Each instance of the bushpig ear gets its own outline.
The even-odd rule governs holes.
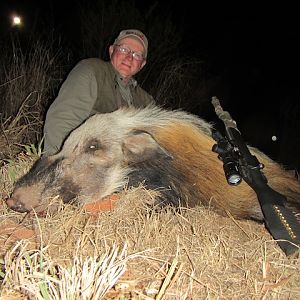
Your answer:
[[[152,136],[152,135],[144,131],[136,131],[132,134],[123,141],[122,149],[125,157],[125,161],[128,163],[137,163],[156,158],[172,159],[172,155],[165,150]]]

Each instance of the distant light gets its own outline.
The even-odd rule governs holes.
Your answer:
[[[12,26],[14,26],[18,27],[22,26],[22,18],[20,16],[16,15],[15,15],[13,16],[12,17]]]
[[[277,138],[274,134],[272,137],[272,141],[277,141]]]
[[[13,19],[13,23],[16,25],[22,24],[21,23],[21,18],[17,16],[16,15]]]

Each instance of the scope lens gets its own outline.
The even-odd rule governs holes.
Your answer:
[[[232,175],[228,177],[228,183],[231,185],[236,185],[240,183],[241,179],[241,177],[237,174],[232,174]]]

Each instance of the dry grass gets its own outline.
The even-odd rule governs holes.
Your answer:
[[[152,212],[145,204],[154,195],[142,187],[136,189],[124,191],[114,210],[91,215],[80,208],[61,204],[57,213],[49,213],[43,218],[33,215],[18,214],[8,210],[3,201],[0,210],[1,233],[0,237],[1,269],[2,282],[0,299],[154,299],[158,300],[179,299],[300,299],[300,261],[298,257],[286,257],[262,225],[251,221],[239,221],[220,216],[208,209],[201,208],[176,210],[169,208],[160,212]],[[1,183],[1,190],[11,191],[13,183],[9,175],[10,169],[7,165],[2,167],[1,173],[4,179]],[[34,159],[21,156],[15,163],[14,169],[19,175],[27,169]],[[96,293],[101,293],[106,296],[96,298]]]
[[[50,38],[46,41],[31,38],[20,40],[17,36],[13,37],[5,42],[6,47],[0,50],[0,65],[1,63],[0,75],[0,159],[14,157],[15,154],[24,150],[23,145],[34,143],[42,139],[42,128],[45,111],[63,77],[62,56],[62,51],[59,44],[54,38]]]

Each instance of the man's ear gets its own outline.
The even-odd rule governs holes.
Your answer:
[[[112,55],[114,50],[114,46],[112,45],[110,45],[109,48],[109,53],[110,59]]]
[[[141,65],[140,68],[140,70],[146,65],[147,61],[145,60],[144,60]]]

